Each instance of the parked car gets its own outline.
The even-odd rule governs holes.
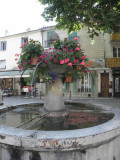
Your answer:
[[[3,98],[1,88],[0,91],[0,105],[3,105]]]

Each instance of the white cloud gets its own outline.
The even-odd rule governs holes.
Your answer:
[[[44,21],[43,17],[41,17],[41,13],[43,12],[44,8],[37,0],[0,0],[0,36],[4,36],[5,34],[5,30],[8,30],[8,33],[11,34],[22,32],[26,31],[27,28],[33,29],[37,29],[42,27],[45,26],[54,25],[55,23],[56,22],[52,22],[48,23]]]

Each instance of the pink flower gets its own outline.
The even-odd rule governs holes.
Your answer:
[[[19,56],[20,55],[16,53],[15,56]]]
[[[61,52],[60,48],[58,51],[59,52]]]
[[[60,60],[60,64],[64,64],[66,62],[64,60]]]
[[[73,62],[76,63],[77,61],[75,58]]]
[[[86,58],[84,57],[86,56],[82,56],[82,59]]]
[[[81,65],[85,65],[85,62],[83,61],[79,64]]]
[[[40,58],[47,58],[47,56],[45,55],[41,55]]]
[[[45,55],[43,55],[43,58],[47,58],[47,56]]]
[[[80,51],[80,48],[78,47],[76,47],[76,50]]]
[[[30,61],[27,63],[31,64],[33,62]]]
[[[86,70],[85,73],[89,72],[90,71]]]
[[[69,61],[69,59],[67,58],[65,58],[65,63],[68,63]]]
[[[19,58],[15,58],[15,61],[19,60],[17,59]]]
[[[49,63],[49,60],[46,60],[48,61],[44,61],[47,63]]]
[[[52,57],[49,58],[52,59]]]
[[[23,63],[24,67],[26,64],[26,62],[24,60]]]
[[[78,40],[77,36],[76,38],[75,36],[74,40]]]
[[[63,49],[66,50],[68,50],[68,48]]]
[[[72,63],[68,63],[69,66],[72,66]]]
[[[18,65],[18,67],[21,71],[22,67]]]

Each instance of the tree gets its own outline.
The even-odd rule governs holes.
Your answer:
[[[55,19],[56,23],[57,21],[59,23],[55,26],[59,29],[63,28],[64,29],[68,29],[69,33],[72,31],[79,30],[84,26],[88,26],[88,32],[89,32],[91,36],[99,34],[95,31],[101,31],[110,33],[115,32],[120,32],[120,1],[118,0],[38,0],[44,5],[48,4],[44,11],[42,15],[45,19],[47,21],[49,21]]]

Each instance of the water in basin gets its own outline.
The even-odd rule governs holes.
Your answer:
[[[69,130],[85,128],[95,126],[106,122],[114,117],[114,114],[109,112],[98,109],[96,107],[78,104],[73,104],[69,105],[66,105],[69,111],[68,115],[65,117],[48,117],[47,115],[41,116],[40,115],[40,108],[43,107],[39,105],[23,106],[17,107],[8,111],[4,112],[0,114],[0,124],[2,124],[13,127],[26,129],[35,130],[55,131],[56,130]]]

